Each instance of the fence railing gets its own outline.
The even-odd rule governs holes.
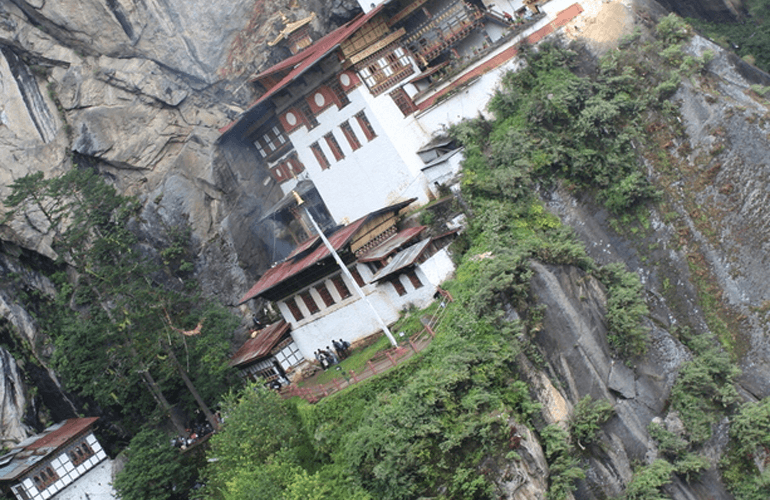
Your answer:
[[[409,337],[407,343],[381,352],[366,362],[365,366],[358,374],[354,371],[341,372],[343,379],[336,378],[324,384],[316,384],[300,387],[295,384],[291,384],[281,389],[280,393],[283,398],[300,397],[312,403],[371,377],[382,373],[396,366],[402,361],[419,352],[429,345],[435,334],[430,325],[426,325],[421,331]]]

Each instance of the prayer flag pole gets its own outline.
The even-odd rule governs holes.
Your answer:
[[[397,347],[397,343],[391,332],[386,324],[372,304],[371,304],[358,284],[322,231],[306,206],[304,206],[304,201],[296,191],[292,189],[292,193],[297,203],[298,207],[302,207],[313,225],[324,244],[332,255],[344,274],[349,279],[360,298],[366,303],[373,313],[376,319],[393,347]]]

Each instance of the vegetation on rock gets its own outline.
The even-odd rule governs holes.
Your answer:
[[[45,179],[40,172],[16,180],[4,204],[11,208],[5,217],[39,217],[42,230],[52,236],[51,245],[59,256],[58,271],[51,277],[58,288],[55,298],[36,296],[45,306],[36,308],[41,329],[52,339],[55,346],[52,362],[68,388],[102,409],[120,415],[124,428],[134,432],[153,415],[169,415],[172,405],[191,411],[197,408],[206,413],[209,405],[216,402],[229,383],[226,361],[228,337],[239,321],[222,307],[199,297],[185,263],[190,258],[191,242],[186,228],[168,228],[167,244],[155,255],[130,227],[140,215],[137,201],[120,195],[90,168],[76,168],[61,176]],[[200,323],[204,334],[187,337],[180,332],[194,329]]]

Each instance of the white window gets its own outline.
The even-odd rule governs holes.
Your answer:
[[[267,155],[264,149],[258,140],[254,142],[254,144],[257,149],[262,157],[265,158]]]
[[[281,144],[283,144],[287,141],[283,135],[280,131],[275,125],[272,129],[275,135],[278,139]]]
[[[272,152],[276,150],[275,146],[272,139],[269,134],[264,134],[263,139]]]

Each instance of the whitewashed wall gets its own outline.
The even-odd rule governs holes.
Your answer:
[[[77,485],[90,484],[86,477],[103,461],[108,461],[107,456],[100,444],[91,432],[84,438],[93,451],[93,455],[78,465],[74,465],[67,453],[72,445],[46,463],[56,472],[58,479],[43,490],[39,491],[31,477],[24,478],[20,483],[25,489],[28,496],[31,500],[39,500],[81,498],[87,498],[78,496],[70,497],[68,491]],[[110,492],[111,496],[102,496],[98,498],[114,498],[114,492],[109,484],[110,478],[109,471],[104,482],[108,486],[103,490],[94,487],[94,492],[100,494]],[[101,478],[98,473],[93,476]],[[85,490],[89,495],[91,491]],[[15,497],[20,498],[17,493]]]
[[[279,311],[292,326],[292,337],[306,359],[313,360],[315,350],[333,345],[330,341],[342,339],[351,342],[369,336],[381,330],[380,325],[369,307],[357,295],[348,279],[343,279],[353,295],[342,301],[333,285],[327,280],[319,281],[311,287],[311,293],[321,310],[312,317],[302,301],[298,301],[301,310],[306,317],[297,322],[283,301],[278,302]],[[434,255],[415,270],[423,286],[416,289],[405,275],[398,276],[407,293],[400,297],[391,283],[367,284],[362,288],[367,298],[377,311],[385,323],[389,325],[395,322],[400,316],[402,310],[412,304],[422,308],[430,304],[438,282],[433,280],[451,274],[452,270],[447,273],[445,260]],[[323,284],[327,285],[337,303],[329,307],[325,307],[319,295],[313,289]],[[369,280],[372,275],[367,266],[359,263],[357,267],[364,280]],[[427,273],[420,268],[428,263]]]
[[[111,484],[112,466],[112,461],[108,459],[103,461],[83,475],[78,480],[67,487],[50,499],[52,500],[112,500],[117,498],[116,494]]]
[[[437,252],[427,260],[417,267],[426,277],[431,284],[435,286],[439,285],[451,277],[454,274],[455,266],[446,247]]]

